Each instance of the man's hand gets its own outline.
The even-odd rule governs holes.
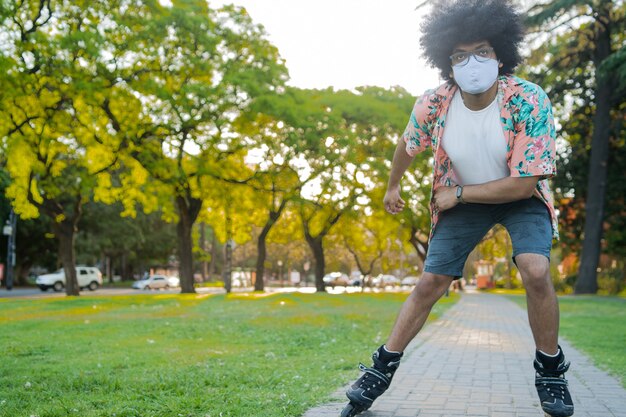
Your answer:
[[[392,214],[396,214],[403,210],[405,205],[405,201],[400,197],[399,187],[393,187],[387,189],[383,202],[385,207],[386,211]]]
[[[437,189],[433,196],[433,203],[436,208],[440,211],[444,211],[455,207],[458,203],[456,196],[456,186],[450,187],[446,186],[442,186]]]

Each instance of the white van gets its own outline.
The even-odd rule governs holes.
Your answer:
[[[78,285],[81,289],[86,288],[93,291],[102,285],[102,275],[98,268],[93,267],[77,266],[76,270]],[[43,291],[47,291],[49,288],[53,288],[57,292],[62,291],[66,284],[64,269],[61,269],[53,273],[41,275],[37,277],[36,282],[37,286]]]

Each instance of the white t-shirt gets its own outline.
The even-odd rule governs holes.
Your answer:
[[[507,164],[507,144],[500,118],[500,110],[496,99],[487,107],[478,111],[469,110],[464,103],[460,91],[456,91],[446,116],[444,132],[441,145],[451,160],[453,169],[461,185],[480,184],[510,176],[510,170]]]

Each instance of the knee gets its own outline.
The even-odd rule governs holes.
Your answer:
[[[543,259],[535,259],[529,262],[518,262],[518,268],[522,277],[526,290],[530,292],[537,291],[543,291],[548,286],[552,285],[551,280],[549,262],[544,256]]]
[[[413,293],[422,297],[434,298],[434,302],[442,296],[449,287],[453,279],[451,276],[424,272],[414,289]]]

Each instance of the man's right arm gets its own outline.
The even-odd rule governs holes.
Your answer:
[[[400,196],[400,182],[402,177],[412,162],[416,154],[421,152],[430,147],[430,137],[426,135],[424,127],[427,122],[427,118],[430,113],[430,96],[434,94],[434,90],[430,90],[418,98],[414,106],[408,123],[404,132],[398,141],[393,158],[388,182],[387,191],[384,198],[384,205],[386,210],[393,214],[400,212],[404,207],[405,203]]]
[[[400,138],[396,147],[392,162],[388,184],[388,189],[399,188],[400,181],[402,177],[406,171],[413,161],[414,157],[409,155],[406,150],[406,144],[402,137]]]
[[[400,180],[414,159],[414,156],[409,155],[406,150],[406,144],[402,137],[400,138],[397,145],[392,162],[388,184],[386,193],[383,201],[385,209],[392,214],[396,214],[403,210],[405,203],[400,194]]]

